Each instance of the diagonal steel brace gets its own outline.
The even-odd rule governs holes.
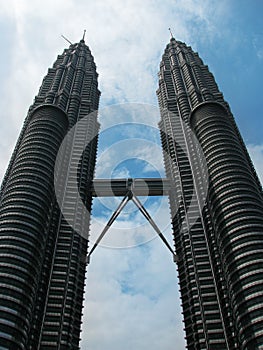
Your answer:
[[[141,212],[151,225],[157,233],[167,247],[169,249],[173,256],[174,262],[178,262],[178,256],[176,255],[166,239],[164,235],[163,235],[158,227],[147,211],[139,200],[137,196],[133,194],[132,198],[131,198],[132,200]]]
[[[90,257],[93,252],[100,242],[111,226],[116,219],[119,215],[130,199],[130,196],[128,192],[114,212],[109,220],[101,233],[97,239],[94,245],[89,253],[86,258],[86,263],[89,263],[90,261]]]
[[[131,199],[154,229],[167,247],[170,251],[172,253],[174,262],[178,262],[178,256],[176,255],[163,234],[162,234],[160,230],[150,215],[139,200],[137,196],[133,193],[132,189],[130,189],[125,196],[122,201],[114,212],[103,230],[97,239],[94,245],[91,250],[87,256],[86,260],[87,264],[90,262],[90,257],[93,252],[100,242],[111,226],[128,202]]]

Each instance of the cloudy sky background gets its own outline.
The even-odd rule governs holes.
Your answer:
[[[29,106],[36,94],[47,69],[68,44],[61,37],[61,33],[73,42],[81,40],[83,29],[87,30],[86,41],[94,55],[99,75],[99,86],[102,93],[100,121],[104,130],[101,136],[97,172],[97,176],[164,176],[156,127],[159,118],[155,93],[157,86],[157,72],[162,53],[169,40],[168,26],[172,28],[175,37],[191,46],[197,51],[213,73],[220,88],[230,105],[259,174],[263,180],[263,149],[262,126],[263,26],[262,20],[263,4],[262,0],[143,0],[97,0],[34,0],[0,0],[0,31],[1,41],[0,72],[1,76],[0,93],[0,176],[2,177]],[[176,275],[176,267],[168,250],[153,234],[151,228],[130,204],[114,228],[109,232],[104,245],[95,251],[88,269],[81,349],[99,350],[104,349],[112,350],[184,349],[180,304]],[[149,210],[171,242],[168,210],[166,201],[157,198],[148,204]],[[92,226],[93,240],[119,200],[115,200],[95,202],[94,209],[95,216]],[[112,113],[108,113],[114,111],[114,122],[120,123],[131,122],[136,123],[129,130],[131,140],[125,142],[126,126],[122,130],[120,140],[111,136]],[[128,249],[117,249],[118,243],[126,247],[145,240],[150,242]],[[146,127],[136,128],[138,123],[145,123]],[[116,107],[110,107],[120,103],[129,104]],[[129,112],[122,106],[128,106]]]

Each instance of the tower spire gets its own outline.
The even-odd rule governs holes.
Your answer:
[[[63,35],[61,33],[61,37],[65,40],[70,44],[72,45],[72,42]]]
[[[84,41],[86,32],[86,30],[85,28],[83,35],[82,41]]]
[[[169,31],[171,36],[171,39],[175,39],[174,38],[171,28],[168,28]]]

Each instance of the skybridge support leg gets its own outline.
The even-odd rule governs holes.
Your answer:
[[[178,256],[176,255],[166,239],[164,235],[163,235],[158,227],[147,211],[139,200],[136,195],[133,195],[131,199],[133,199],[132,200],[141,212],[151,225],[157,233],[167,247],[170,251],[172,253],[174,262],[178,263]]]
[[[127,194],[114,212],[108,222],[99,236],[96,241],[94,245],[89,253],[86,258],[86,263],[89,264],[91,255],[100,242],[107,232],[115,220],[119,215],[130,199],[129,195]]]

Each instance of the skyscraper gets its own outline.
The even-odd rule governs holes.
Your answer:
[[[160,67],[158,96],[161,113],[160,129],[167,177],[173,185],[169,195],[187,344],[190,350],[205,349],[260,349],[263,343],[263,200],[262,189],[230,110],[218,88],[212,75],[197,54],[184,44],[172,38],[165,50]],[[78,349],[84,286],[89,218],[85,213],[91,209],[91,192],[97,148],[97,135],[99,128],[97,113],[100,93],[98,89],[96,67],[89,49],[83,40],[63,51],[49,70],[29,111],[14,151],[2,185],[0,198],[0,349],[26,350],[45,349],[55,350]],[[64,153],[59,153],[59,148],[69,130],[74,130],[71,139],[67,139],[64,145]]]
[[[213,76],[197,54],[182,42],[171,39],[164,52],[160,66],[158,97],[161,114],[160,129],[167,177],[171,179],[174,187],[169,196],[175,247],[178,258],[178,269],[186,338],[188,349],[259,349],[263,347],[263,198],[262,189],[228,105],[219,90]]]
[[[90,51],[83,40],[76,44],[72,44],[57,59],[46,75],[33,104],[30,108],[6,173],[1,190],[0,225],[0,348],[21,350],[52,349],[78,349],[83,298],[87,245],[87,240],[76,231],[88,232],[89,224],[83,212],[82,200],[89,211],[91,207],[91,195],[88,189],[92,181],[96,157],[98,124],[96,111],[98,107],[100,93],[98,89],[96,67]],[[74,225],[70,225],[65,219],[56,201],[54,186],[54,169],[56,160],[63,176],[55,180],[62,194],[63,200],[63,212],[68,214]],[[76,124],[74,134],[74,148],[68,143],[68,151],[64,158],[56,159],[61,142],[69,129]],[[71,180],[77,168],[80,201]],[[85,149],[79,164],[78,148]]]

